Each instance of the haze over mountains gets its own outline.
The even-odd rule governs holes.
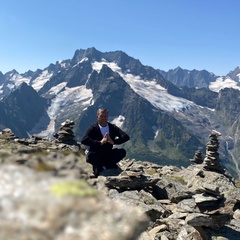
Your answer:
[[[18,137],[25,138],[35,134],[43,135],[49,138],[57,131],[61,123],[67,119],[73,120],[76,124],[74,129],[76,140],[80,140],[89,124],[96,121],[96,112],[99,107],[109,108],[110,120],[124,129],[129,133],[131,140],[125,145],[128,153],[127,157],[155,162],[159,164],[169,164],[181,166],[186,166],[190,164],[189,159],[193,157],[196,150],[200,149],[205,155],[205,146],[208,141],[208,136],[213,129],[221,132],[220,145],[220,160],[226,168],[236,176],[240,173],[238,168],[240,151],[239,133],[240,87],[240,66],[231,71],[225,76],[217,76],[206,71],[186,70],[179,67],[167,72],[147,66],[142,65],[140,61],[121,51],[107,52],[101,52],[93,48],[76,50],[73,58],[51,64],[43,70],[31,71],[21,74],[14,70],[4,74],[0,73],[0,130],[5,127],[9,127]]]

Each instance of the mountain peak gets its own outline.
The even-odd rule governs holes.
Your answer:
[[[73,64],[78,62],[84,58],[86,58],[90,59],[95,58],[99,59],[101,55],[101,52],[97,50],[95,49],[97,48],[92,47],[85,50],[83,49],[76,50],[72,59]]]
[[[17,72],[14,68],[13,70],[9,71],[4,75],[8,76],[12,76],[16,74],[19,74],[18,71]]]
[[[179,66],[174,69],[174,70],[178,71],[179,70],[184,70]]]

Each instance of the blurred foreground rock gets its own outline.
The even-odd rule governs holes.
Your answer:
[[[85,181],[69,178],[61,179],[42,172],[37,172],[22,166],[6,165],[0,167],[0,208],[0,239],[8,240],[31,239],[38,240],[62,239],[66,240],[75,239],[84,239],[89,240],[96,239],[103,240],[120,239],[125,240],[132,239],[136,239],[143,230],[147,227],[148,221],[147,217],[137,207],[128,207],[121,201],[113,201],[98,192]]]
[[[75,239],[94,240],[124,240],[197,239],[240,239],[240,189],[236,181],[225,170],[217,171],[205,168],[205,163],[193,164],[186,168],[180,168],[172,166],[162,166],[153,163],[126,159],[120,162],[119,169],[110,169],[102,171],[98,178],[89,178],[92,167],[85,162],[84,150],[77,144],[71,145],[54,141],[49,141],[36,136],[28,139],[8,138],[2,133],[0,139],[0,240],[30,239],[39,240],[71,240]],[[6,131],[7,136],[13,135]]]

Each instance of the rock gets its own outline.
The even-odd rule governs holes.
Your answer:
[[[238,209],[234,212],[233,217],[235,219],[239,219],[240,221],[240,209]],[[239,224],[239,226],[240,226],[240,225]]]
[[[196,212],[200,212],[200,211],[197,207],[197,205],[193,198],[189,198],[191,199],[184,199],[180,201],[177,205],[177,211],[180,211],[186,213],[191,212],[189,213]]]
[[[171,175],[167,175],[165,176],[161,176],[161,179],[157,182],[156,187],[154,187],[155,194],[159,197],[157,198],[165,198],[170,199],[171,202],[177,203],[183,199],[188,198],[189,198],[193,195],[192,194],[189,190],[185,182],[184,183],[184,178],[176,177]]]
[[[217,200],[218,202],[218,198],[217,198],[214,196],[209,195],[205,194],[197,194],[193,196],[193,197],[195,201],[195,203],[200,204],[198,203],[213,202],[214,205]]]
[[[193,227],[189,225],[186,225],[182,226],[176,240],[183,240],[187,239],[196,240],[203,240],[207,238],[203,237],[202,237],[201,233],[194,227]]]
[[[167,225],[163,224],[158,226],[153,228],[148,232],[151,239],[155,239],[155,238],[157,234],[158,233],[162,232],[168,229]]]
[[[159,179],[157,179],[142,175],[128,176],[121,175],[117,177],[111,176],[112,177],[107,177],[105,185],[108,187],[113,187],[121,189],[142,189],[146,187],[153,186],[157,183]]]
[[[18,137],[14,134],[10,128],[5,128],[1,131],[3,132],[0,132],[0,139],[11,140],[17,139]]]
[[[61,122],[61,126],[57,133],[54,134],[54,136],[58,142],[63,143],[71,144],[75,144],[76,143],[74,139],[75,138],[73,130],[74,124],[74,122],[68,119],[62,123]]]
[[[218,151],[219,146],[218,137],[222,134],[216,131],[214,129],[209,136],[210,140],[207,144],[206,151],[206,156],[204,159],[204,169],[212,171],[222,172],[223,174],[224,170],[220,164],[219,159],[219,155],[217,151]]]
[[[0,189],[0,212],[1,218],[0,223],[0,239],[32,239],[33,235],[35,240],[46,239],[63,239],[67,240],[76,239],[81,239],[90,240],[94,239],[105,240],[118,239],[123,240],[136,239],[146,227],[148,223],[148,219],[138,208],[129,206],[126,208],[124,202],[112,200],[102,195],[84,181],[72,180],[50,177],[45,173],[37,173],[29,169],[17,166],[10,166],[3,166],[0,170],[0,185],[5,187]],[[13,179],[13,181],[8,180]]]
[[[194,159],[190,159],[190,161],[196,164],[202,164],[203,163],[202,152],[199,150],[198,149],[195,153]]]
[[[220,236],[226,239],[238,239],[240,232],[239,212],[240,208],[240,189],[233,178],[225,171],[219,171],[218,166],[217,139],[219,135],[213,134],[209,144],[209,154],[205,162],[193,164],[185,168],[181,168],[174,166],[161,166],[155,163],[130,159],[124,159],[119,164],[119,169],[110,169],[102,171],[98,178],[90,179],[89,175],[92,171],[91,165],[86,162],[84,152],[77,143],[71,144],[54,140],[49,140],[39,137],[32,137],[28,139],[12,139],[2,138],[0,133],[0,185],[0,239],[31,239],[30,234],[34,234],[36,240],[45,239],[133,239],[143,240],[176,239],[211,239],[216,236]],[[206,164],[216,164],[218,170],[206,168]],[[62,133],[69,132],[65,128]]]
[[[188,224],[195,227],[196,226],[202,227],[203,226],[209,227],[213,229],[219,229],[225,225],[229,220],[230,222],[230,216],[226,214],[227,215],[220,215],[210,216],[206,214],[196,213],[192,213],[188,215],[185,220],[186,224]]]

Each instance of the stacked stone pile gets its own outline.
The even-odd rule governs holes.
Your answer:
[[[209,136],[210,140],[207,144],[206,149],[206,155],[204,159],[204,168],[207,170],[211,170],[220,172],[224,172],[224,170],[220,164],[218,151],[219,145],[218,137],[222,134],[218,132],[213,130]]]
[[[57,140],[59,142],[64,143],[71,144],[75,143],[74,137],[75,138],[73,131],[74,123],[73,121],[67,119],[67,120],[62,123],[60,128],[56,134],[54,134],[54,136]]]
[[[11,140],[18,138],[12,131],[10,128],[5,128],[1,131],[3,132],[0,132],[1,136],[2,139]]]
[[[194,158],[189,160],[192,161],[190,162],[197,164],[202,164],[203,163],[202,152],[199,150],[198,149],[195,153]]]
[[[3,142],[2,146],[3,146],[5,142],[5,151],[10,151],[10,149],[16,151],[15,147],[19,153],[25,153],[36,152],[47,149],[51,151],[66,150],[70,150],[74,152],[84,151],[80,148],[80,144],[71,139],[67,141],[63,142],[53,139],[49,140],[47,139],[43,136],[37,135],[33,135],[29,138],[20,138],[15,135],[10,128],[4,128],[0,133],[0,142]]]

